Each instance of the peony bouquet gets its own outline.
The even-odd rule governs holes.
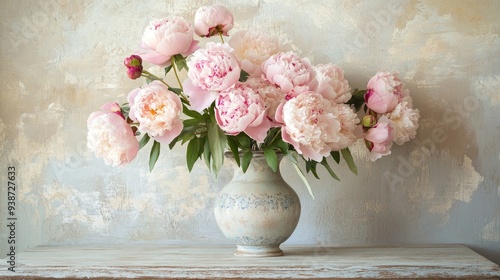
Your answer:
[[[278,39],[257,30],[234,32],[228,41],[229,32],[233,27],[233,15],[223,6],[200,7],[196,12],[193,25],[183,18],[176,16],[152,20],[143,32],[141,50],[124,60],[128,76],[132,79],[144,77],[147,83],[129,92],[127,104],[109,103],[102,106],[100,111],[92,113],[88,119],[88,147],[109,165],[125,165],[132,161],[142,147],[152,140],[149,165],[152,170],[160,154],[160,145],[165,144],[171,149],[177,144],[187,144],[186,155],[187,166],[190,171],[197,160],[203,158],[209,168],[216,174],[222,166],[226,152],[231,153],[239,167],[246,171],[255,151],[263,152],[268,164],[275,172],[278,168],[278,157],[280,153],[291,159],[302,178],[304,174],[298,166],[299,157],[305,162],[305,171],[317,175],[316,168],[319,162],[334,178],[338,179],[326,160],[331,156],[338,164],[342,156],[353,172],[357,170],[348,148],[360,139],[364,139],[372,160],[388,155],[394,142],[400,145],[415,137],[420,112],[412,107],[412,100],[396,73],[379,72],[369,80],[366,90],[352,90],[341,68],[332,64],[313,65],[309,60],[286,48]],[[175,75],[178,85],[168,84],[163,78],[143,69],[143,61],[165,68],[165,75]],[[202,48],[194,35],[207,38],[214,37]],[[187,78],[181,82],[179,71],[187,71]]]

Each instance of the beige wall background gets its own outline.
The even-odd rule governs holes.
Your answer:
[[[466,244],[496,263],[500,263],[500,1],[342,1],[218,0],[235,13],[235,30],[260,28],[278,36],[316,64],[331,62],[343,67],[352,88],[363,88],[370,77],[378,70],[398,71],[410,90],[421,117],[417,138],[404,146],[394,147],[393,154],[374,163],[369,162],[362,143],[352,150],[359,169],[359,176],[352,175],[344,164],[335,167],[342,182],[331,180],[326,172],[320,172],[321,180],[310,179],[316,199],[311,198],[288,162],[282,162],[282,173],[302,199],[303,211],[298,227],[287,243],[330,245],[418,243],[457,243]],[[147,165],[149,149],[143,150],[132,164],[124,168],[111,168],[86,149],[86,118],[107,101],[125,102],[127,93],[144,82],[128,80],[122,60],[138,49],[142,32],[150,19],[175,13],[192,20],[199,5],[216,3],[211,1],[61,0],[2,0],[0,4],[0,81],[1,85],[0,138],[0,214],[0,256],[7,253],[7,166],[15,166],[17,172],[16,207],[17,223],[16,244],[20,250],[39,245],[154,243],[228,243],[217,227],[212,212],[214,195],[231,179],[231,166],[225,166],[218,181],[210,175],[203,162],[197,163],[192,173],[188,173],[184,158],[185,148],[164,149],[155,170],[150,174]],[[161,69],[148,66],[149,70],[161,73]]]

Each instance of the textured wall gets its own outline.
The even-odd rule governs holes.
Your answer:
[[[392,156],[370,163],[361,144],[353,150],[359,171],[359,176],[352,175],[343,164],[335,168],[343,181],[337,182],[321,172],[322,180],[310,179],[317,199],[312,200],[288,162],[283,162],[282,171],[302,198],[303,212],[297,229],[288,243],[329,244],[341,245],[375,243],[463,243],[500,264],[500,92],[500,1],[335,1],[327,0],[305,1],[230,1],[219,1],[235,13],[235,29],[263,28],[287,41],[315,64],[333,62],[343,67],[352,87],[362,88],[370,76],[379,70],[399,70],[421,113],[421,123],[416,140],[401,147],[394,147]],[[230,166],[225,167],[218,181],[213,179],[201,161],[189,175],[184,160],[184,146],[171,151],[164,149],[155,171],[148,173],[146,149],[128,168],[113,168],[106,166],[86,149],[86,120],[89,113],[108,101],[124,101],[128,92],[142,83],[127,79],[122,60],[137,49],[144,28],[152,17],[177,13],[191,20],[197,7],[211,1],[136,1],[2,0],[0,4],[0,80],[2,91],[0,118],[0,150],[1,160],[0,224],[6,224],[6,181],[7,165],[17,167],[17,245],[22,248],[45,244],[82,244],[147,242],[168,243],[220,243],[227,242],[216,226],[211,207],[215,193],[231,178]],[[0,226],[0,254],[5,256],[7,231],[5,226]],[[150,71],[161,71],[151,66]]]

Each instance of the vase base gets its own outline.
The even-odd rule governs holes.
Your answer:
[[[259,246],[245,245],[237,245],[237,249],[234,251],[234,255],[236,256],[251,257],[266,257],[283,256],[283,252],[279,247],[279,245],[263,245]]]

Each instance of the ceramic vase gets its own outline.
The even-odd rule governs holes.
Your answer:
[[[289,238],[295,229],[299,220],[301,208],[299,197],[296,193],[283,179],[279,171],[275,173],[267,164],[263,153],[255,152],[253,158],[245,173],[235,165],[234,178],[220,192],[216,198],[214,210],[217,223],[224,235],[235,242],[237,247],[234,253],[237,256],[251,256],[256,257],[279,256],[284,255],[279,245]],[[280,162],[282,157],[278,157]]]

